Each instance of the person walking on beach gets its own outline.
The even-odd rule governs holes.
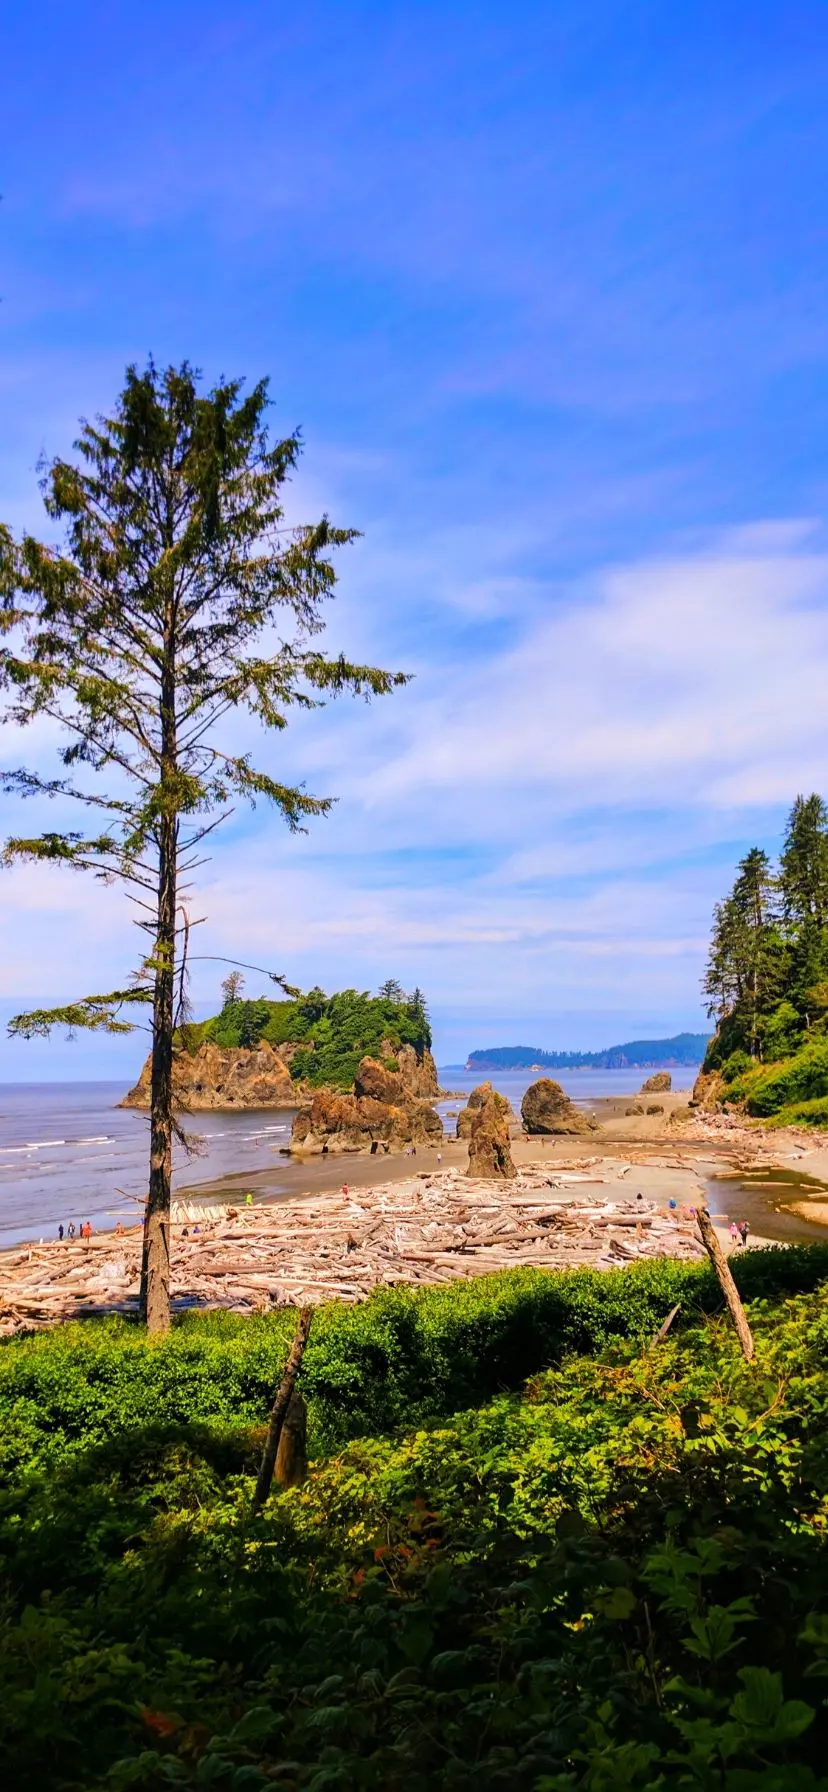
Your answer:
[[[732,1221],[729,1228],[731,1242],[734,1246],[739,1244],[740,1235],[739,1233],[739,1229],[735,1221]]]
[[[61,1242],[64,1238],[64,1228],[62,1222],[58,1227],[58,1237]]]
[[[739,1225],[738,1229],[741,1237],[741,1243],[744,1248],[746,1245],[750,1229],[749,1224],[745,1219]]]
[[[74,1240],[76,1231],[75,1227],[74,1222],[70,1222],[68,1226],[68,1237],[70,1240]]]

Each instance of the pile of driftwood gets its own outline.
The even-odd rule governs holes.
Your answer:
[[[605,1180],[582,1166],[572,1171],[544,1167],[522,1171],[509,1183],[474,1180],[452,1169],[371,1188],[238,1209],[209,1209],[209,1219],[192,1204],[192,1219],[172,1227],[172,1295],[175,1308],[222,1307],[245,1312],[280,1305],[304,1306],[331,1299],[359,1302],[380,1286],[433,1284],[516,1265],[614,1267],[646,1256],[695,1257],[702,1252],[690,1214],[670,1213],[643,1198],[629,1199],[621,1183],[611,1201],[599,1185]],[[5,1254],[0,1265],[0,1337],[79,1316],[137,1310],[141,1233],[129,1233],[27,1246]]]

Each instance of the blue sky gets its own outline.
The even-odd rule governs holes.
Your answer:
[[[276,428],[302,427],[307,450],[289,502],[297,519],[326,509],[365,534],[343,558],[329,644],[415,673],[409,689],[370,710],[338,705],[261,751],[264,762],[340,799],[333,818],[293,841],[261,813],[234,819],[202,877],[202,949],[276,965],[303,984],[374,986],[387,974],[427,989],[444,1061],[491,1042],[597,1046],[636,1033],[703,1025],[698,993],[710,911],[746,845],[774,844],[796,791],[827,786],[828,591],[828,208],[828,22],[821,6],[611,4],[307,4],[284,23],[273,4],[79,4],[6,10],[0,225],[0,516],[44,532],[36,479],[37,456],[68,451],[77,417],[108,406],[129,360],[190,358],[207,374],[271,375]],[[2,875],[1,1013],[106,986],[133,963],[139,946],[118,893],[23,869]],[[140,1056],[142,1043],[14,1046],[1,1041],[0,1078],[96,1074]],[[52,740],[5,741],[3,763],[50,763]],[[210,1009],[220,970],[205,964],[194,980],[198,1011]],[[21,815],[5,803],[0,833],[18,829]]]

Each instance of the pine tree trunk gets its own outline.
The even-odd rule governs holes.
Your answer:
[[[178,822],[174,803],[164,804],[166,782],[174,779],[177,768],[177,740],[175,687],[175,594],[170,593],[167,606],[161,696],[161,724],[162,746],[160,773],[161,810],[158,825],[158,869],[150,1120],[150,1173],[144,1226],[141,1301],[148,1333],[165,1333],[170,1327],[170,1247],[173,1104],[174,986],[175,980]]]
[[[142,1308],[149,1333],[166,1332],[170,1323],[170,1227],[172,1151],[172,1097],[176,889],[176,846],[174,818],[162,819],[159,854],[158,913],[151,1078],[150,1145],[150,1174],[144,1225],[142,1277]]]

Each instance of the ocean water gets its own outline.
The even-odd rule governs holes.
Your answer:
[[[0,1247],[28,1238],[53,1236],[58,1225],[90,1219],[97,1230],[138,1219],[146,1189],[149,1134],[147,1115],[117,1107],[125,1091],[122,1082],[0,1084]],[[223,1175],[259,1171],[278,1162],[278,1148],[289,1141],[293,1111],[272,1109],[250,1113],[209,1113],[187,1116],[183,1122],[188,1133],[199,1137],[198,1155],[190,1158],[177,1146],[174,1155],[174,1185],[180,1191]]]
[[[140,1215],[147,1182],[148,1124],[146,1115],[117,1106],[125,1090],[121,1081],[0,1085],[0,1248],[25,1239],[54,1236],[58,1224],[91,1220],[96,1231],[135,1221]],[[185,1130],[198,1137],[198,1154],[190,1158],[177,1146],[174,1158],[174,1187],[180,1192],[225,1176],[239,1177],[273,1171],[272,1193],[289,1192],[307,1172],[279,1154],[289,1141],[293,1110],[265,1110],[241,1113],[206,1113],[184,1117]],[[632,1094],[640,1088],[645,1071],[562,1071],[558,1078],[572,1098],[587,1108],[600,1096]],[[437,1104],[448,1125],[470,1089],[483,1080],[481,1075],[450,1066],[440,1070],[441,1086],[458,1094]],[[538,1073],[492,1072],[489,1080],[519,1109],[522,1094]],[[691,1068],[672,1071],[674,1088],[691,1088],[696,1072]]]

